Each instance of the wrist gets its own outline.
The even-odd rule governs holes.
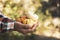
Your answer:
[[[14,22],[14,31],[16,31],[17,24],[16,26],[16,24],[18,23]]]
[[[19,22],[14,22],[14,31],[17,31],[20,24],[17,23]]]

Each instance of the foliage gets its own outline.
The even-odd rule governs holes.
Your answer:
[[[28,14],[30,13],[32,13],[32,14],[37,14],[39,18],[38,20],[39,21],[39,26],[36,28],[36,31],[32,33],[29,34],[44,35],[44,36],[48,36],[49,37],[50,36],[51,37],[52,36],[53,37],[59,38],[59,34],[60,34],[60,32],[58,31],[60,26],[59,25],[60,25],[60,21],[59,21],[60,19],[58,15],[60,15],[59,12],[58,15],[57,15],[58,17],[54,18],[56,16],[55,13],[52,12],[50,12],[52,10],[53,11],[54,10],[54,12],[57,10],[54,10],[55,8],[57,8],[57,7],[54,7],[55,5],[52,3],[52,1],[49,0],[0,0],[0,11],[2,11],[4,15],[8,16],[9,18],[11,18],[11,19],[16,20],[16,18],[22,17],[21,16],[26,15],[27,16],[27,15],[29,16]],[[24,40],[25,37],[26,36],[18,32],[15,32],[15,31],[12,32],[11,33],[2,34],[2,35],[0,35],[1,37],[0,37],[0,40],[7,40],[8,37],[8,40],[19,40],[20,39],[20,40]],[[58,36],[56,37],[56,35],[52,35],[55,34],[57,32]],[[59,27],[56,29],[56,26],[59,26]],[[48,35],[46,35],[47,33]],[[52,13],[53,13],[53,16]],[[54,8],[52,9],[52,8]],[[56,20],[56,19],[58,19]],[[57,24],[55,25],[55,24]],[[55,23],[56,22],[56,23]],[[57,22],[58,22],[58,23]],[[58,29],[58,30],[57,29]],[[6,37],[5,36],[6,36]]]

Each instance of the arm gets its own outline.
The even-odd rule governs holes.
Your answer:
[[[20,22],[15,22],[15,21],[8,18],[7,17],[3,17],[3,15],[0,15],[1,16],[0,19],[2,19],[2,20],[0,20],[2,22],[0,23],[0,31],[3,32],[13,29],[13,30],[16,30],[15,28],[19,28],[19,29],[29,29],[29,25],[26,25],[26,24],[21,24]],[[17,30],[18,30],[18,29]]]
[[[36,28],[37,25],[33,26],[33,28],[30,28],[30,25],[27,24],[23,24],[19,22],[16,22],[8,18],[7,19],[9,19],[9,21],[6,22],[6,19],[4,19],[5,21],[2,22],[2,26],[0,26],[1,27],[1,32],[6,32],[6,31],[9,31],[12,30],[12,31],[14,30],[26,34],[25,33],[28,33],[34,31],[34,29]],[[5,24],[5,22],[7,23]]]
[[[16,22],[15,25],[15,30],[24,34],[29,33],[34,31],[38,25],[38,22],[34,24],[32,28],[29,27],[31,26],[27,24],[25,25],[26,24],[21,24]],[[25,27],[25,28],[24,29],[24,27]]]
[[[36,28],[38,24],[39,23],[34,24],[32,28],[29,27],[31,26],[27,24],[23,24],[18,22],[7,22],[6,26],[5,23],[3,23],[1,32],[11,31],[9,30],[13,31],[17,31],[20,32],[24,34],[31,32],[33,32]]]

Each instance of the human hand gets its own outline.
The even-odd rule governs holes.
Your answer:
[[[18,22],[16,22],[15,25],[15,30],[24,34],[26,34],[34,31],[38,25],[38,22],[32,26],[32,27],[31,29],[30,25],[26,24],[22,24]]]

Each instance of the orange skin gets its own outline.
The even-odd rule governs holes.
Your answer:
[[[19,18],[16,18],[16,21],[23,23],[23,21],[28,17],[25,16],[23,16]]]
[[[23,22],[25,21],[24,20],[28,18],[25,16],[23,16],[19,18],[16,18],[16,21],[20,22],[24,24],[28,24]],[[31,28],[30,26],[31,30],[33,27],[33,31],[35,29],[38,24],[38,21],[36,25],[35,23]],[[34,26],[35,26],[35,27],[34,28]]]

